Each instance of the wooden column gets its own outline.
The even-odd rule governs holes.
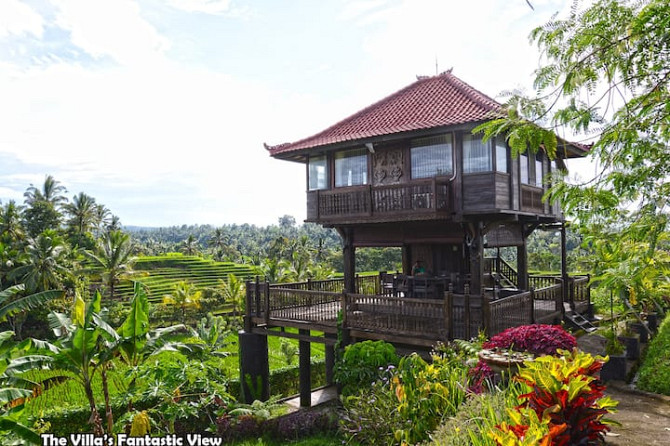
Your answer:
[[[299,382],[300,404],[301,407],[311,407],[311,364],[310,360],[311,354],[311,344],[307,341],[299,340]],[[301,335],[309,336],[311,331],[300,328],[299,333]]]
[[[267,339],[266,335],[240,331],[238,334],[240,366],[240,382],[242,389],[242,393],[243,401],[250,404],[256,399],[266,401],[269,397],[269,363]]]
[[[343,252],[344,286],[346,292],[351,293],[356,293],[355,274],[355,248],[353,242],[353,229],[349,228],[343,228],[339,231],[343,241]]]
[[[470,291],[475,294],[481,294],[482,289],[484,270],[484,264],[483,237],[481,228],[478,224],[475,231],[475,236],[470,247],[470,272],[471,276],[470,283]]]
[[[334,385],[334,375],[335,353],[334,345],[325,344],[325,363],[326,385]],[[327,333],[323,336],[328,339],[336,339],[336,335],[334,334]]]
[[[567,267],[567,249],[566,230],[566,226],[564,221],[561,225],[561,269],[562,289],[562,293],[561,312],[564,313],[565,307],[564,303],[569,301],[569,287]]]
[[[517,258],[518,280],[518,288],[522,290],[528,290],[528,271],[527,248],[527,238],[526,234],[523,234],[523,241],[521,246],[517,246]]]

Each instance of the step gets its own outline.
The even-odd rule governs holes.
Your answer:
[[[565,313],[565,317],[569,322],[573,324],[580,329],[581,329],[588,333],[594,332],[597,328],[589,321],[580,314],[574,311],[570,311]]]

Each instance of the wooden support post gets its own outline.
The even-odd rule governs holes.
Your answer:
[[[299,382],[300,404],[301,407],[311,407],[311,364],[310,360],[311,356],[311,345],[309,341],[299,340]],[[310,330],[300,329],[298,334],[309,336]]]
[[[335,354],[334,345],[325,344],[325,363],[326,385],[334,385],[334,376]],[[324,336],[331,339],[336,336],[332,334],[326,333]]]
[[[255,281],[255,296],[256,316],[260,316],[261,312],[260,299],[260,283],[259,278],[260,277],[256,276]]]
[[[238,334],[240,366],[240,379],[242,398],[244,402],[251,404],[255,399],[266,401],[269,397],[269,360],[268,353],[267,336],[265,335],[240,331]]]
[[[482,229],[479,224],[475,229],[475,236],[470,247],[470,289],[476,291],[482,288],[484,272],[484,263],[483,238]]]
[[[346,292],[343,292],[341,299],[341,310],[342,318],[341,333],[342,337],[341,348],[343,348],[350,343],[350,337],[348,319],[348,296]]]
[[[482,292],[481,300],[482,316],[482,320],[483,330],[488,339],[491,335],[490,304],[489,299]]]
[[[465,339],[469,340],[471,338],[470,329],[470,322],[471,318],[470,309],[470,287],[467,283],[465,286],[464,299],[464,320],[465,328],[464,332],[465,334]]]
[[[344,228],[339,232],[343,239],[343,252],[344,286],[346,292],[352,293],[356,293],[355,266],[355,248],[353,242],[353,230],[349,228]]]
[[[270,286],[269,282],[266,282],[265,287],[265,321],[266,325],[269,325],[270,317]]]
[[[566,226],[564,221],[561,225],[561,277],[563,285],[562,292],[561,313],[563,314],[565,311],[565,307],[564,303],[568,301],[569,297],[569,282],[567,268],[567,249],[566,230]]]
[[[444,321],[448,340],[453,340],[453,327],[454,323],[453,318],[453,285],[451,282],[445,296],[444,311]]]
[[[253,282],[247,280],[246,285],[246,294],[244,324],[244,329],[247,333],[252,331],[252,322],[253,300],[253,293],[255,293],[255,289],[253,286]]]
[[[527,249],[527,240],[524,235],[522,245],[517,246],[517,261],[518,277],[518,281],[517,285],[519,289],[524,290],[528,290],[528,272]]]
[[[535,289],[531,287],[530,292],[530,310],[529,308],[530,314],[530,320],[532,324],[536,323],[535,318],[534,308],[535,296]]]

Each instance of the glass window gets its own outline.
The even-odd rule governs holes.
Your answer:
[[[526,154],[521,154],[519,158],[520,162],[520,179],[522,184],[530,184],[529,177],[529,170],[528,155]]]
[[[542,188],[543,182],[542,162],[541,159],[536,158],[535,161],[535,185]]]
[[[367,175],[368,171],[367,158],[367,149],[357,149],[335,153],[335,186],[339,187],[359,185],[367,184]]]
[[[492,155],[489,143],[483,143],[480,135],[463,134],[463,169],[464,173],[483,172],[492,170]]]
[[[451,134],[417,139],[411,140],[411,174],[412,178],[424,178],[442,175],[449,175],[453,172],[452,163],[452,143]]]
[[[309,190],[320,190],[328,188],[327,161],[325,154],[320,156],[309,156],[309,169],[308,173],[309,179]]]
[[[499,172],[508,172],[507,167],[507,149],[506,144],[503,138],[496,138],[496,170]]]

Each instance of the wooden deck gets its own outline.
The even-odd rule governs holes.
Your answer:
[[[495,299],[489,296],[469,293],[458,294],[448,291],[440,299],[423,299],[382,295],[379,276],[357,277],[356,287],[359,293],[344,293],[342,280],[315,281],[287,284],[270,284],[263,282],[247,282],[247,311],[244,330],[258,332],[277,327],[289,327],[332,334],[337,332],[338,314],[342,320],[341,326],[354,338],[367,339],[380,339],[412,345],[431,346],[437,342],[455,339],[469,339],[482,330],[490,336],[513,326],[535,323],[556,323],[563,318],[563,285],[557,277],[539,276],[534,283],[546,285],[535,290],[521,292],[502,298]],[[589,306],[588,277],[572,277],[568,285],[569,299],[579,311]],[[317,338],[310,336],[310,340],[331,343],[333,338]]]

